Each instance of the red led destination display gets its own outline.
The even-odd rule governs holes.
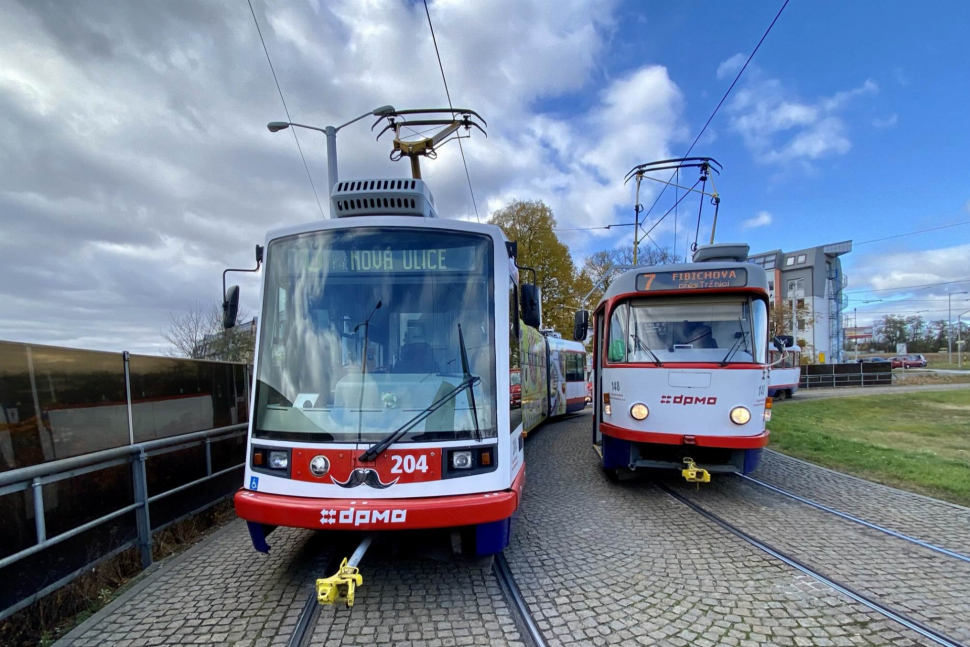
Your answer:
[[[747,283],[747,271],[743,268],[728,268],[724,269],[698,270],[646,273],[637,276],[636,287],[637,291],[655,291],[745,287]]]

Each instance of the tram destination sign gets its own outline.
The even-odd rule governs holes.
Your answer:
[[[484,259],[480,246],[410,249],[358,249],[350,250],[328,249],[295,249],[289,260],[292,272],[304,267],[314,271],[327,271],[332,274],[424,272],[440,273],[451,272],[467,272],[481,267]]]
[[[649,273],[639,274],[636,281],[636,290],[641,291],[689,290],[700,289],[743,287],[747,286],[747,271],[743,268],[726,268],[721,269],[678,271]]]

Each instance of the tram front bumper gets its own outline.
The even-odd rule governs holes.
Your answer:
[[[476,494],[400,499],[345,499],[298,497],[264,493],[242,489],[235,494],[234,502],[237,515],[248,522],[268,526],[296,527],[321,530],[386,530],[447,528],[482,524],[508,519],[518,509],[526,472],[523,467],[509,490]]]

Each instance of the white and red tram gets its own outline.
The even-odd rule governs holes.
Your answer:
[[[519,287],[512,246],[498,227],[437,218],[431,193],[421,179],[338,182],[332,197],[334,219],[276,230],[267,234],[254,373],[255,377],[244,487],[235,496],[236,513],[247,521],[255,548],[268,552],[267,535],[278,526],[331,530],[460,529],[464,552],[485,555],[503,551],[509,540],[512,515],[519,506],[525,477],[521,412],[510,404],[510,372],[519,351]],[[523,284],[522,320],[539,327],[534,287]]]
[[[605,469],[682,469],[687,457],[708,472],[749,472],[755,469],[768,439],[764,421],[771,415],[768,394],[768,286],[764,269],[746,262],[748,246],[718,244],[697,249],[692,263],[639,268],[627,272],[612,282],[593,314],[594,340],[593,441]],[[584,338],[587,332],[588,314],[577,313],[576,338]]]

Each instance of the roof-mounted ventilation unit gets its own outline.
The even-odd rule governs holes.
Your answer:
[[[391,215],[401,215],[436,218],[437,214],[435,209],[433,195],[425,182],[419,179],[377,179],[341,181],[334,187],[331,197],[332,214],[338,218],[356,216]]]
[[[737,243],[722,243],[698,247],[693,256],[693,262],[746,262],[749,252],[749,245]]]

